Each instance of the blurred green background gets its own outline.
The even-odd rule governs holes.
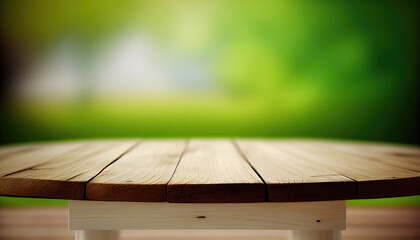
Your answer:
[[[41,0],[37,1],[9,0],[0,2],[2,66],[5,70],[1,86],[1,144],[68,139],[134,137],[201,137],[330,138],[419,144],[420,101],[419,62],[419,1],[332,1],[328,0],[314,1],[234,1],[74,1]],[[352,201],[352,204],[420,204],[419,196],[399,199]],[[0,204],[6,205],[67,203],[61,201],[0,198]]]

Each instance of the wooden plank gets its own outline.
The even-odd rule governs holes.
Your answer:
[[[270,141],[252,140],[237,140],[238,147],[245,157],[264,180],[267,185],[268,195],[268,201],[311,201],[351,199],[357,197],[357,183],[350,179],[315,162],[306,160],[291,153],[281,144],[272,145]]]
[[[84,144],[80,142],[63,142],[65,143],[35,144],[31,145],[31,144],[20,146],[15,146],[8,148],[3,148],[0,152],[0,177],[27,169],[42,164],[51,160],[61,155],[69,152],[82,146]]]
[[[116,162],[108,167],[91,181],[87,184],[87,199],[98,200],[125,201],[137,201],[141,202],[160,201],[166,201],[166,186],[172,176],[186,146],[186,140],[156,140],[154,141],[147,141],[143,142],[122,157]]]
[[[290,141],[286,142],[277,142],[272,144],[285,145],[292,153],[306,161],[311,161],[357,181],[358,187],[358,198],[366,198],[389,197],[403,196],[420,194],[420,173],[402,168],[385,164],[374,160],[368,157],[352,155],[339,151],[322,147],[310,141]]]
[[[241,156],[230,140],[191,140],[174,174],[167,187],[167,197],[169,202],[256,202],[265,200],[265,187],[263,182],[253,170]]]
[[[14,196],[83,199],[86,193],[86,183],[98,174],[111,163],[116,164],[110,166],[89,184],[88,197],[98,200],[141,201],[165,201],[165,184],[169,183],[166,190],[168,202],[253,202],[264,201],[266,194],[269,201],[304,201],[388,197],[420,194],[420,177],[419,164],[420,148],[374,143],[280,140],[240,141],[237,150],[230,140],[193,140],[177,168],[176,163],[184,145],[164,141],[154,144],[139,146],[140,152],[127,156],[122,163],[114,162],[122,154],[135,145],[134,141],[91,141],[35,144],[0,147],[0,194]],[[262,177],[261,179],[241,155],[245,156]],[[355,186],[349,179],[357,181],[357,196],[355,196]],[[267,182],[267,193],[262,179]],[[137,162],[137,157],[141,157],[142,161]]]
[[[409,146],[396,146],[387,144],[357,143],[352,143],[325,141],[320,141],[315,143],[325,148],[329,148],[344,152],[351,155],[366,157],[376,161],[381,162],[385,164],[407,169],[418,172],[420,172],[420,148]]]
[[[47,145],[49,144],[36,144],[34,143],[32,144],[13,145],[9,146],[0,146],[0,162],[6,159],[10,158],[15,155],[19,154],[23,154],[23,153],[32,151],[38,149],[43,146]]]
[[[220,203],[216,204],[206,203],[156,203],[93,201],[69,201],[69,229],[78,230],[93,230],[97,229],[106,230],[141,229],[255,229],[288,229],[293,230],[297,229],[314,230],[344,230],[346,225],[346,216],[345,201],[302,202],[288,203]]]
[[[86,142],[83,146],[61,155],[57,155],[53,158],[25,169],[0,178],[0,194],[4,195],[34,197],[57,198],[70,199],[84,199],[86,182],[99,173],[102,169],[115,160],[131,147],[134,145],[135,141],[99,141],[97,142]],[[40,159],[46,155],[50,156],[51,152],[54,148],[46,148],[45,150],[38,152],[39,156],[32,152],[32,158],[25,157],[26,161],[30,162],[34,159]],[[10,170],[11,166],[6,169]]]

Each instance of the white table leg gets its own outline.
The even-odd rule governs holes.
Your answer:
[[[117,230],[76,230],[75,233],[75,239],[78,240],[118,240],[119,238],[119,231]]]
[[[292,230],[290,234],[290,239],[293,240],[341,240],[341,230]]]

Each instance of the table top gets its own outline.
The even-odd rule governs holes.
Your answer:
[[[341,200],[403,196],[420,194],[420,147],[373,143],[315,140],[274,140],[252,139],[192,139],[152,140],[130,139],[128,140],[98,140],[49,143],[40,143],[6,146],[0,147],[0,195],[68,199],[151,202],[167,201],[172,202],[263,202]]]

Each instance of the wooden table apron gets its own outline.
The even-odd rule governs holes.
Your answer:
[[[420,194],[420,147],[362,142],[352,142],[317,140],[203,139],[143,140],[139,139],[116,140],[74,141],[54,143],[38,143],[0,147],[0,195],[65,199],[70,200],[70,228],[79,230],[75,236],[80,239],[115,239],[118,235],[116,231],[122,229],[185,229],[189,227],[195,229],[254,229],[295,229],[290,237],[297,239],[326,239],[339,239],[339,233],[345,226],[345,200],[404,196]],[[123,225],[115,224],[114,218],[118,218]],[[110,222],[119,228],[114,229],[109,227]]]

